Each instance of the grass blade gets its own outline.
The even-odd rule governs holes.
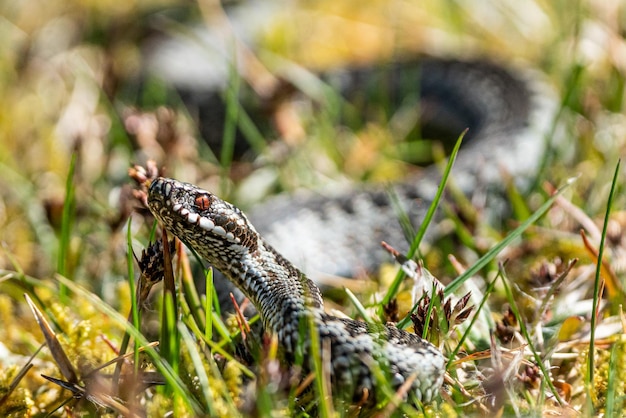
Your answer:
[[[164,278],[163,307],[161,318],[161,351],[163,355],[174,368],[177,363],[179,357],[177,328],[176,323],[178,316],[178,306],[176,296],[177,295],[172,264],[172,258],[167,237],[167,233],[164,228],[162,232],[163,248]]]
[[[352,291],[347,288],[343,288],[348,298],[355,307],[365,322],[370,323],[370,324],[375,323],[370,316],[365,308]]]
[[[591,315],[591,323],[589,349],[588,364],[587,368],[588,372],[586,378],[586,385],[588,392],[588,398],[593,399],[594,366],[595,334],[597,322],[597,312],[599,304],[601,279],[602,262],[611,208],[617,185],[617,181],[621,160],[618,160],[615,170],[608,199],[601,238],[598,251],[597,263],[596,267],[594,284],[593,303]]]
[[[128,269],[127,276],[131,298],[131,311],[128,319],[136,329],[140,329],[140,315],[138,307],[139,292],[136,290],[134,275],[134,263],[132,245],[132,233],[131,229],[132,217],[129,217],[127,224],[127,265]],[[114,393],[116,393],[122,368],[122,362],[118,362],[115,368],[112,381],[113,381]],[[125,333],[121,343],[119,352],[120,356],[124,356],[126,352],[130,338],[129,334]],[[135,367],[135,374],[138,370],[139,360],[139,346],[138,341],[135,340],[135,348],[133,356]]]
[[[519,325],[520,330],[534,357],[535,362],[540,369],[545,379],[545,383],[547,384],[558,403],[561,405],[565,404],[553,383],[549,372],[536,349],[526,326],[524,319],[521,314],[515,298],[508,283],[509,280],[504,272],[504,268],[501,264],[500,269],[504,288],[511,310]]]
[[[67,356],[56,335],[42,313],[26,293],[24,296],[43,334],[49,349],[63,377],[72,383],[78,382],[78,376],[74,367]]]
[[[212,314],[213,310],[213,294],[214,290],[213,279],[213,269],[209,268],[205,276],[206,302],[204,307],[205,317],[205,332],[204,336],[207,341],[212,340],[213,336],[213,318]]]
[[[178,327],[179,333],[182,338],[182,340],[186,347],[198,380],[198,384],[208,410],[209,416],[217,416],[215,409],[213,407],[213,397],[211,393],[209,382],[209,378],[204,367],[200,354],[191,335],[182,322],[178,322]]]
[[[71,159],[67,176],[65,190],[65,197],[63,205],[61,228],[61,233],[59,241],[59,246],[57,264],[57,272],[64,277],[69,277],[67,267],[67,260],[69,253],[70,238],[74,212],[74,175],[77,157],[77,153],[73,153]],[[60,286],[59,293],[61,300],[66,302],[67,290],[64,286]]]
[[[241,79],[237,69],[235,47],[233,53],[233,61],[230,72],[228,86],[226,93],[226,113],[220,158],[222,170],[221,183],[221,195],[227,196],[228,187],[229,171],[231,166],[234,153],[236,131],[238,123],[240,105],[238,99]]]
[[[127,255],[128,277],[129,286],[131,298],[131,311],[132,323],[135,328],[140,329],[140,314],[138,306],[138,297],[136,297],[136,291],[134,275],[134,262],[132,244],[132,232],[131,228],[132,222],[132,216],[128,218],[127,229]],[[139,344],[137,340],[135,340],[134,358],[135,372],[138,372],[139,362]],[[124,351],[119,354],[125,354],[125,349]],[[126,337],[129,334],[125,334]]]
[[[441,199],[451,170],[467,130],[465,130],[459,137],[451,154],[447,164],[444,170],[442,178],[434,199],[430,206],[420,227],[412,242],[407,254],[407,258],[413,258],[418,249],[420,244],[433,217]],[[381,306],[387,305],[393,299],[397,293],[400,285],[406,274],[400,269],[382,301]]]
[[[517,238],[529,227],[545,214],[550,208],[556,199],[573,181],[572,180],[560,188],[536,211],[527,219],[506,237],[487,252],[475,263],[461,275],[448,284],[444,290],[444,295],[448,296],[458,289],[462,284],[493,260],[497,255],[513,241]]]

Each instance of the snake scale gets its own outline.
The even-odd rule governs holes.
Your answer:
[[[377,267],[386,255],[378,246],[383,239],[402,251],[408,249],[407,238],[398,221],[398,208],[406,214],[415,228],[419,225],[435,193],[441,175],[436,168],[427,168],[418,175],[411,175],[393,186],[397,206],[393,204],[388,188],[374,186],[341,189],[315,194],[308,192],[276,197],[250,210],[251,223],[241,210],[207,191],[187,183],[161,178],[152,181],[148,199],[151,211],[165,227],[218,269],[250,299],[258,310],[266,328],[276,335],[289,361],[296,360],[298,350],[303,350],[305,359],[311,358],[311,339],[301,337],[301,324],[308,323],[330,349],[333,387],[349,393],[352,399],[362,399],[365,393],[375,394],[376,383],[371,370],[377,364],[387,371],[393,389],[412,379],[411,392],[418,400],[429,401],[438,393],[445,371],[445,358],[437,348],[417,336],[391,326],[374,327],[362,322],[331,316],[324,312],[322,299],[316,284],[329,276],[351,276]],[[392,113],[400,107],[411,108],[422,125],[434,132],[444,131],[454,139],[465,127],[470,129],[453,170],[453,175],[461,191],[486,196],[483,205],[497,215],[502,202],[490,189],[499,182],[503,168],[521,184],[536,173],[545,146],[545,135],[554,119],[555,101],[550,89],[531,71],[509,71],[486,61],[462,61],[430,58],[381,66],[353,68],[323,77],[349,101],[372,86],[388,92]],[[224,109],[214,84],[178,75],[185,83],[173,82],[194,113],[207,116],[211,123],[202,132],[220,135]],[[369,100],[366,95],[357,111],[367,115]],[[427,241],[437,235],[436,227],[425,237]]]

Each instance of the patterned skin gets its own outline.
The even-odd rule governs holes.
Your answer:
[[[389,384],[395,390],[409,379],[413,379],[409,392],[415,399],[427,402],[433,399],[443,382],[446,359],[435,346],[415,335],[388,325],[375,326],[355,320],[335,317],[325,313],[319,290],[314,283],[264,241],[242,212],[236,207],[212,194],[193,185],[166,178],[157,178],[151,184],[148,195],[148,204],[151,211],[169,232],[176,236],[219,270],[249,298],[259,311],[266,329],[275,334],[288,362],[294,362],[301,354],[305,361],[305,370],[313,370],[311,340],[302,327],[307,326],[320,337],[321,346],[330,345],[331,380],[334,392],[349,399],[356,400],[367,398],[372,403],[376,398],[378,385],[371,371],[377,366],[387,373]]]

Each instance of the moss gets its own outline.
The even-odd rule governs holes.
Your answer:
[[[616,410],[622,410],[626,409],[626,366],[626,337],[622,334],[616,340],[608,349],[596,349],[594,357],[594,379],[592,383],[593,389],[591,393],[594,409],[599,413],[605,413],[605,409],[610,396]],[[587,374],[588,354],[585,354],[585,360],[582,364],[583,375]],[[614,388],[609,393],[609,374],[612,374]]]
[[[30,390],[22,386],[18,386],[12,393],[0,403],[0,416],[11,418],[16,417],[27,417],[31,416],[31,412],[34,405],[33,395]],[[0,368],[0,399],[3,399],[8,393],[11,384],[19,372],[18,366],[11,366],[6,368]]]

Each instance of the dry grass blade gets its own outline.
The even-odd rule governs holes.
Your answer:
[[[47,344],[54,359],[62,374],[69,382],[74,383],[78,382],[77,374],[74,368],[62,347],[56,335],[43,315],[27,294],[24,294],[25,298],[31,309],[41,329]]]
[[[230,293],[230,297],[235,311],[235,316],[240,331],[243,339],[245,340],[247,335],[251,330],[250,326],[243,312],[236,299],[232,293]]]
[[[538,311],[542,317],[546,313],[549,308],[549,303],[553,297],[558,291],[568,275],[574,266],[578,263],[578,259],[576,258],[571,260],[570,260],[565,268],[550,287],[548,291],[544,297],[543,301]]]
[[[41,375],[46,379],[73,393],[74,398],[84,398],[97,405],[113,409],[125,416],[137,416],[109,395],[110,391],[106,387],[102,380],[102,375],[98,374],[92,374],[89,380],[89,389],[84,388],[78,384],[78,377],[76,372],[67,355],[63,349],[56,335],[41,312],[28,296],[24,295],[44,335],[47,344],[54,359],[62,374],[67,380],[58,379],[51,376]]]
[[[46,379],[73,393],[73,397],[77,399],[85,399],[101,407],[109,408],[126,417],[135,417],[139,418],[140,416],[129,409],[109,395],[105,386],[101,381],[101,379],[94,379],[88,390],[77,384],[68,382],[48,376],[42,375]]]
[[[86,377],[93,373],[94,373],[111,365],[122,361],[134,355],[134,353],[130,352],[132,353],[127,353],[119,356],[95,368],[89,375],[85,376]],[[145,347],[139,347],[137,351],[140,353],[145,351],[147,347],[154,348],[159,345],[159,341],[154,341],[149,344]]]
[[[607,260],[602,259],[601,264],[601,270],[602,276],[611,300],[624,300],[626,294],[620,281],[616,274]],[[588,239],[584,231],[581,228],[580,233],[585,247],[596,263],[598,262],[599,252]]]

